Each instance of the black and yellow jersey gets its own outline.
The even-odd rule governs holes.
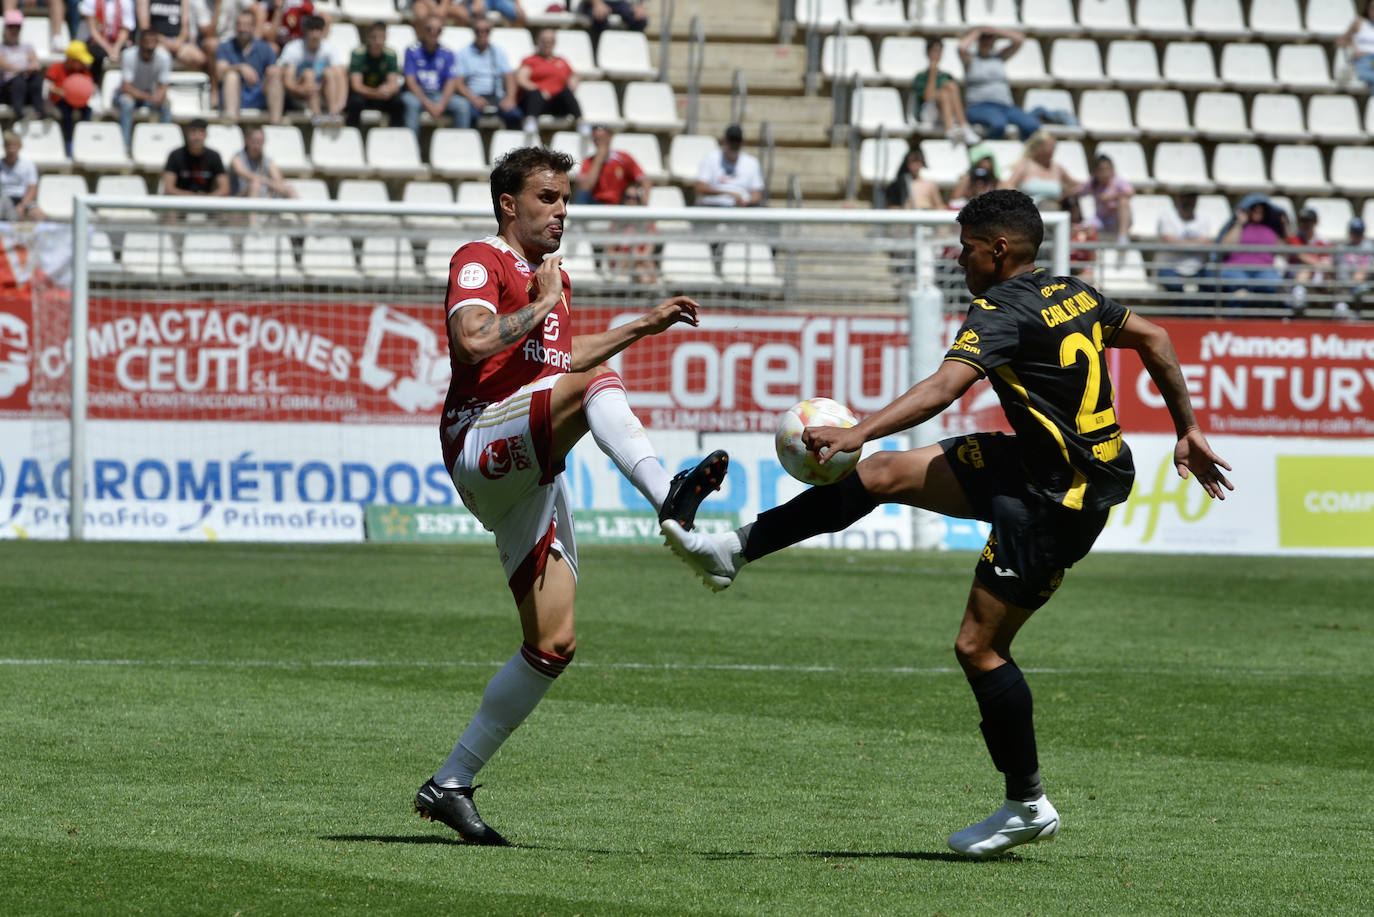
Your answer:
[[[1111,381],[1104,352],[1126,321],[1130,311],[1073,277],[1054,277],[1040,268],[992,286],[971,304],[968,315],[945,359],[967,363],[989,378],[1018,441],[1019,453],[1034,490],[1069,509],[1101,510],[1126,500],[1134,478],[1133,462],[1116,420]]]

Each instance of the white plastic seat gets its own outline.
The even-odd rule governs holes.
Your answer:
[[[479,131],[472,129],[446,128],[436,128],[431,135],[429,154],[430,169],[433,173],[449,179],[486,178],[490,172]]]
[[[357,276],[352,240],[348,237],[335,234],[327,235],[310,235],[303,238],[301,257],[301,269],[304,274],[313,278],[352,278]]]
[[[970,27],[980,25],[1014,29],[1021,21],[1018,8],[1020,4],[1017,0],[974,0],[974,2],[966,2],[964,11],[965,21]],[[799,4],[807,0],[797,0]]]
[[[1251,143],[1227,143],[1217,143],[1212,153],[1212,173],[1215,184],[1224,191],[1231,192],[1253,190],[1268,190],[1270,185],[1262,153],[1258,145]]]
[[[725,283],[749,287],[778,288],[782,287],[782,280],[777,272],[772,251],[768,245],[755,242],[728,242],[721,249],[721,276]]]
[[[1047,36],[1075,36],[1081,34],[1084,30],[1074,12],[1074,4],[1069,0],[1021,0],[1021,13],[1024,22],[1032,25],[1036,34]],[[1094,34],[1102,35],[1102,31],[1094,30]],[[1095,5],[1101,5],[1105,0],[1099,0]]]
[[[49,220],[65,221],[71,219],[74,207],[74,198],[89,191],[84,175],[44,174],[39,177],[37,188],[36,203]]]
[[[1096,41],[1091,39],[1058,38],[1054,40],[1051,46],[1049,72],[1057,84],[1072,87],[1092,87],[1103,86],[1108,83],[1102,68],[1101,56]]]
[[[663,281],[671,286],[683,286],[693,288],[710,288],[720,286],[723,282],[714,267],[711,246],[704,242],[676,240],[665,240],[661,253],[660,270]]]
[[[852,0],[850,12],[851,18],[858,29],[867,33],[881,33],[906,30],[909,26],[906,17],[904,0]]]
[[[404,186],[401,199],[402,203],[419,204],[435,207],[453,205],[453,189],[451,183],[439,181],[410,181]],[[404,221],[407,225],[419,227],[450,227],[454,223],[452,216],[418,216],[404,216]]]
[[[457,51],[472,44],[474,40],[474,31],[468,26],[445,25],[441,29],[439,41],[441,45],[452,50]],[[508,59],[508,63],[513,67],[518,67],[522,59],[513,60]],[[402,55],[400,63],[404,64],[404,59]]]
[[[824,77],[831,80],[848,77],[857,74],[869,81],[879,75],[871,41],[868,37],[861,35],[850,35],[843,38],[833,35],[827,35],[823,40],[821,50],[821,72]]]
[[[339,0],[339,4],[345,18],[354,22],[365,22],[380,21],[388,23],[399,22],[401,17],[392,0]],[[353,49],[344,49],[346,53]]]
[[[450,264],[454,254],[461,243],[454,241],[447,242],[442,240],[430,239],[426,245],[422,269],[425,276],[434,280],[447,281],[449,276]]]
[[[1092,2],[1080,3],[1079,8],[1078,20],[1086,32],[1092,35],[1104,38],[1119,37],[1128,37],[1137,33],[1137,27],[1132,18],[1129,0],[1092,0]],[[1034,19],[1027,19],[1033,23]]]
[[[1226,41],[1246,39],[1250,37],[1250,30],[1246,24],[1239,0],[1193,0],[1191,15],[1193,30],[1208,39]]]
[[[1099,250],[1097,263],[1098,273],[1097,283],[1103,291],[1111,295],[1119,295],[1131,293],[1147,293],[1155,291],[1155,286],[1149,280],[1141,251],[1133,248]]]
[[[1264,41],[1285,41],[1300,40],[1307,37],[1307,33],[1302,24],[1297,0],[1251,0],[1249,20],[1251,29]]]
[[[1255,133],[1262,139],[1276,141],[1291,140],[1296,141],[1306,139],[1308,135],[1303,119],[1302,106],[1298,97],[1290,94],[1270,93],[1259,93],[1252,98],[1250,121]]]
[[[67,155],[59,124],[54,120],[30,120],[16,122],[12,128],[21,138],[22,144],[21,155],[33,162],[40,172],[53,171],[69,171],[72,167],[72,158]]]
[[[352,51],[365,43],[355,22],[337,20],[330,23],[325,38],[346,58],[351,56]],[[408,45],[393,43],[393,29],[404,28],[398,23],[387,25],[387,47],[397,51],[399,63],[404,64],[404,50]],[[410,27],[404,27],[409,28],[410,42],[414,41],[414,30]],[[400,31],[395,37],[395,41],[399,42],[405,33]]]
[[[1156,87],[1161,81],[1158,59],[1153,42],[1144,40],[1115,40],[1108,45],[1106,65],[1106,75],[1115,84],[1125,87]]]
[[[1316,212],[1317,216],[1316,236],[1319,240],[1331,242],[1344,242],[1347,237],[1349,221],[1355,216],[1355,211],[1349,199],[1344,197],[1308,197],[1302,204],[1302,209],[1310,209]]]
[[[570,180],[574,181],[580,173],[585,143],[583,136],[573,130],[556,131],[546,146],[552,150],[563,153],[569,156],[573,163],[573,167],[570,173]],[[612,145],[614,149],[618,144],[613,140]]]
[[[374,127],[368,130],[365,145],[367,167],[374,173],[389,178],[422,178],[428,175],[430,169],[421,162],[419,145],[415,133],[406,127]]]
[[[101,231],[94,231],[91,236],[87,252],[88,262],[92,269],[102,271],[118,271],[120,267],[114,256],[114,248],[108,233]]]
[[[636,81],[625,84],[622,101],[622,117],[631,129],[639,131],[678,133],[684,129],[685,121],[679,112],[679,102],[671,83]]]
[[[350,178],[339,181],[334,200],[342,203],[369,204],[384,204],[391,201],[385,181],[374,179],[356,179]],[[373,224],[389,221],[389,217],[363,214],[347,214],[343,216],[343,222]]]
[[[1306,194],[1322,195],[1331,192],[1331,186],[1326,177],[1326,172],[1321,150],[1314,146],[1304,146],[1289,144],[1278,144],[1273,148],[1270,173],[1276,186],[1289,193],[1301,195]]]
[[[149,196],[147,183],[141,175],[127,175],[108,174],[97,177],[94,191],[96,195],[109,197],[132,198],[144,198]],[[152,209],[122,209],[117,211],[111,211],[115,219],[122,223],[153,223],[157,218]]]
[[[344,127],[340,128],[322,129],[313,130],[310,147],[310,158],[316,172],[328,175],[369,175],[372,171],[366,162],[362,136],[359,128]]]
[[[1187,141],[1168,141],[1157,144],[1154,153],[1152,176],[1160,187],[1173,190],[1206,188],[1211,186],[1203,150],[1199,143]]]
[[[489,39],[491,44],[499,48],[504,52],[508,62],[513,68],[518,69],[523,61],[535,53],[534,43],[530,31],[524,28],[497,27],[492,29]],[[470,29],[465,44],[469,44],[473,41]],[[554,53],[557,57],[560,53],[556,42]],[[451,48],[455,51],[463,45],[455,45]]]
[[[1190,122],[1186,101],[1183,93],[1177,90],[1144,90],[1137,97],[1135,125],[1146,135],[1169,137],[1192,137],[1197,133]]]
[[[138,231],[123,233],[120,260],[123,271],[167,279],[175,279],[182,275],[172,238],[167,233]]]
[[[1321,40],[1328,40],[1342,36],[1356,16],[1355,0],[1308,0],[1306,6],[1305,27],[1310,36]]]
[[[1230,92],[1202,92],[1196,97],[1193,122],[1202,137],[1217,140],[1242,140],[1251,136],[1242,98],[1239,94]]]
[[[270,232],[247,233],[244,237],[240,257],[241,269],[245,275],[261,278],[275,278],[298,273],[288,237]]]
[[[907,18],[910,25],[919,33],[926,34],[952,35],[967,31],[960,0],[907,0]]]
[[[146,173],[161,173],[164,169],[170,153],[185,144],[182,130],[178,125],[147,122],[135,123],[131,142],[132,158],[135,168]]]
[[[587,79],[579,82],[574,93],[586,123],[604,125],[613,130],[622,130],[625,125],[621,115],[619,102],[614,84],[607,81]]]
[[[1131,199],[1130,203],[1132,218],[1130,237],[1138,240],[1153,241],[1158,238],[1158,226],[1161,216],[1175,214],[1175,207],[1171,197],[1163,194],[1136,194]],[[1158,178],[1158,168],[1155,176]]]
[[[360,269],[363,276],[373,279],[386,280],[408,280],[414,276],[415,268],[415,254],[410,240],[405,237],[383,236],[368,236],[363,239],[359,259]]]
[[[964,147],[945,139],[928,139],[920,142],[920,148],[926,164],[925,176],[943,187],[953,185],[970,167],[968,155]]]
[[[471,231],[495,231],[495,217],[492,211],[492,202],[489,183],[485,182],[465,181],[458,185],[455,195],[455,205],[477,207],[481,209],[481,215],[474,217],[469,216],[460,218],[461,225]]]
[[[489,142],[488,162],[494,165],[501,157],[512,150],[525,146],[524,133],[519,130],[499,129],[492,132]]]
[[[1366,146],[1337,146],[1332,151],[1330,174],[1332,180],[1343,192],[1361,194],[1374,194],[1374,147]]]
[[[597,50],[597,63],[606,78],[619,81],[638,80],[653,80],[658,78],[658,70],[652,65],[647,37],[643,32],[623,30],[609,30],[602,33]]]
[[[1195,211],[1196,216],[1205,221],[1214,235],[1234,216],[1234,208],[1226,195],[1208,193],[1199,195]]]
[[[826,29],[832,28],[838,21],[847,25],[851,24],[847,0],[795,0],[795,20],[798,26],[816,25]]]
[[[861,182],[883,184],[892,180],[904,162],[909,146],[908,141],[898,138],[867,138],[862,140],[859,148],[858,171]]]
[[[1374,135],[1374,95],[1372,95],[1366,103],[1365,114],[1365,129],[1369,134]]]
[[[871,87],[865,86],[854,93],[851,99],[851,122],[864,136],[872,136],[884,127],[888,134],[904,136],[911,132],[912,126],[907,120],[902,98],[898,90],[892,87]]]
[[[624,132],[614,135],[611,144],[612,149],[624,151],[633,157],[647,176],[654,182],[668,181],[668,174],[664,166],[660,142],[656,135],[647,133]]]
[[[600,80],[603,74],[602,69],[597,65],[590,37],[586,31],[577,29],[564,29],[557,32],[556,54],[567,60],[575,74],[587,80]]]
[[[1107,155],[1112,159],[1116,174],[1132,184],[1136,191],[1147,191],[1153,188],[1155,183],[1150,174],[1141,144],[1134,141],[1105,141],[1097,144],[1093,156]]]
[[[575,238],[571,240],[564,238],[561,250],[565,253],[561,266],[568,274],[574,284],[600,283],[606,281],[596,264],[596,256],[592,246],[588,241]]]
[[[1211,46],[1203,42],[1172,41],[1166,46],[1162,66],[1162,75],[1166,82],[1182,89],[1218,89],[1222,84],[1218,78]]]
[[[208,107],[207,85],[202,82],[174,81],[168,84],[166,99],[174,119],[181,121],[197,118],[207,118],[217,115]],[[197,74],[203,78],[205,74]]]
[[[1312,133],[1319,141],[1359,143],[1368,140],[1362,128],[1356,102],[1351,96],[1344,94],[1329,95],[1317,94],[1309,97],[1307,108],[1307,123]]]
[[[905,89],[910,88],[915,76],[927,62],[925,50],[926,40],[918,37],[902,36],[890,36],[883,38],[879,46],[877,67],[882,78]],[[951,59],[960,64],[957,53],[950,55],[947,48],[941,62],[942,70]]]
[[[1338,88],[1332,79],[1326,50],[1322,45],[1288,44],[1280,47],[1277,54],[1275,73],[1277,81],[1289,89],[1298,92],[1334,92]]]
[[[233,158],[244,148],[244,135],[242,129],[236,124],[224,124],[213,122],[207,126],[206,141],[206,146],[216,151],[220,156],[226,169],[228,169]]]
[[[687,207],[685,197],[682,189],[675,185],[655,185],[650,190],[648,205],[653,208],[668,209],[679,209]]]
[[[235,274],[239,272],[238,258],[232,236],[221,233],[196,232],[186,234],[181,241],[181,262],[183,270],[188,274],[215,275]]]
[[[1135,139],[1140,133],[1134,123],[1126,93],[1120,90],[1085,90],[1080,97],[1079,120],[1085,130],[1092,136],[1106,138]]]
[[[124,144],[119,124],[114,122],[82,121],[75,124],[72,145],[72,160],[81,170],[96,171],[127,171],[133,168],[133,162],[124,152]]]
[[[1052,157],[1052,161],[1062,166],[1072,178],[1085,182],[1090,176],[1090,168],[1086,152],[1083,145],[1080,141],[1068,139],[1062,139],[1057,142]]]
[[[719,148],[719,141],[712,136],[696,134],[678,134],[671,139],[669,149],[669,168],[671,180],[689,185],[695,183],[701,161],[705,156],[715,154]]]
[[[284,175],[308,175],[313,171],[310,161],[306,155],[304,143],[300,130],[294,125],[270,125],[263,125],[264,137],[264,150]]]
[[[285,182],[295,190],[297,200],[304,202],[325,202],[333,199],[327,183],[321,178],[287,178]],[[341,218],[334,214],[312,213],[301,216],[304,222],[313,226],[337,225]]]
[[[1179,38],[1194,35],[1183,0],[1145,0],[1137,4],[1136,23],[1137,27],[1148,36],[1163,38]],[[1089,3],[1084,7],[1093,5]]]
[[[1028,37],[1013,56],[1007,60],[1005,69],[1009,83],[1014,86],[1048,86],[1054,82],[1046,71],[1042,48],[1039,41]],[[944,58],[940,64],[944,69]]]
[[[1231,88],[1242,90],[1272,90],[1276,88],[1274,72],[1268,46],[1261,44],[1227,44],[1222,51],[1220,63],[1220,78]]]

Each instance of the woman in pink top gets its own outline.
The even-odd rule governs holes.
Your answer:
[[[1099,155],[1094,160],[1090,179],[1077,189],[1076,196],[1091,194],[1095,201],[1096,215],[1093,222],[1101,239],[1115,238],[1119,242],[1127,242],[1131,223],[1131,209],[1130,200],[1134,193],[1133,187],[1124,179],[1116,175],[1113,161],[1106,155]]]
[[[1220,245],[1254,245],[1277,246],[1282,244],[1287,236],[1282,212],[1272,206],[1263,194],[1251,194],[1243,198],[1233,221],[1222,233],[1218,240]],[[1227,254],[1217,275],[1223,281],[1222,292],[1231,292],[1242,289],[1257,293],[1275,293],[1281,275],[1275,266],[1276,252],[1242,252]]]

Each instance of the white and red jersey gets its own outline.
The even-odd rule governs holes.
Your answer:
[[[571,371],[570,279],[565,271],[561,271],[563,288],[562,300],[536,329],[506,349],[473,365],[460,362],[450,349],[451,381],[440,424],[446,467],[451,468],[467,427],[488,404],[503,400],[527,384],[541,377]],[[534,301],[532,276],[538,265],[526,261],[497,236],[491,236],[459,247],[451,260],[445,304],[447,321],[458,309],[474,304],[498,316],[514,314]]]

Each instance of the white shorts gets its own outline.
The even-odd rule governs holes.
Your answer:
[[[552,387],[561,376],[555,375],[536,380],[502,401],[489,405],[469,426],[451,474],[465,507],[495,536],[505,574],[518,604],[524,598],[543,569],[551,550],[561,555],[577,577],[577,552],[562,463],[554,457],[552,422],[549,406]]]

